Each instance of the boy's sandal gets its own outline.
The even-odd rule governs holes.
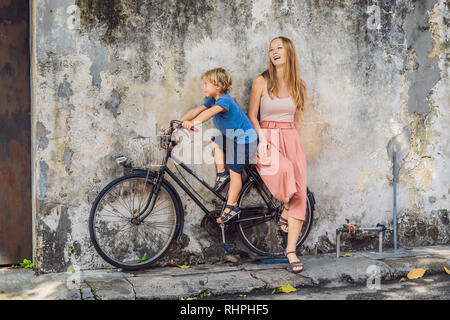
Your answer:
[[[217,173],[216,176],[216,182],[213,188],[213,190],[218,191],[222,188],[229,179],[230,177],[230,175],[228,171],[224,171],[226,172]]]
[[[287,228],[288,224],[288,220],[284,218],[281,215],[278,222],[278,225],[280,228],[282,232],[287,233],[288,233],[288,230],[284,231],[282,227],[286,226]],[[290,209],[284,206],[284,209],[287,211]]]
[[[224,209],[229,207],[230,211],[226,213],[221,212],[223,213],[220,216],[221,223],[225,223],[227,222],[239,214],[241,211],[238,205],[235,206],[227,204]]]
[[[301,261],[297,261],[293,262],[289,262],[291,272],[295,274],[299,273],[303,271],[303,265]],[[289,252],[285,252],[285,253],[286,259],[288,255],[294,253],[296,254],[296,251],[291,251]],[[295,267],[300,267],[301,265],[301,269],[294,270]]]

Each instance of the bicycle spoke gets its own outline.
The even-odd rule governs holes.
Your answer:
[[[120,194],[115,193],[115,198],[119,200],[117,201],[124,209],[129,211],[129,209],[125,204],[123,200],[121,201],[119,201],[123,198],[120,195]],[[115,208],[111,206],[111,204],[110,203],[106,203],[112,208],[115,209]]]
[[[170,200],[167,199],[163,201],[162,202],[157,204],[154,208],[153,210],[160,206],[162,206],[160,205]]]
[[[108,212],[115,213],[113,214],[117,213],[114,211],[115,208],[110,205],[112,204],[108,203],[107,203],[113,210],[112,212],[110,211]],[[125,219],[128,219],[126,217],[120,214],[117,214],[117,216],[119,216]],[[103,209],[108,210],[106,208]],[[117,208],[116,210],[118,211]]]
[[[169,233],[161,230],[160,227],[162,226],[158,226],[158,227],[153,224],[150,224],[149,226],[161,232],[161,233],[165,233],[163,234],[169,235]],[[170,227],[168,227],[166,228],[170,229]]]
[[[134,186],[135,187],[130,189],[133,190],[132,194],[132,199],[130,196],[130,201],[132,201],[132,215],[134,218],[135,208],[135,202],[134,204],[135,195],[134,188],[137,186],[135,185],[137,184],[133,183]]]
[[[110,222],[118,222],[127,223],[130,221],[127,219],[123,219],[118,221],[117,220],[115,221],[107,220]],[[103,214],[102,217],[107,217],[118,218],[117,216],[107,215]],[[123,221],[124,220],[126,221]]]
[[[121,218],[125,220],[129,220],[129,219],[123,216],[116,214],[116,213],[105,208],[103,208],[103,210],[113,214],[115,217]],[[102,215],[104,215],[103,213]]]
[[[276,204],[271,197],[266,198],[267,194],[264,189],[259,190],[258,183],[254,182],[247,187],[240,201],[239,205],[242,209],[239,219],[245,220],[247,218],[252,218],[250,220],[238,222],[238,230],[244,243],[253,251],[262,255],[277,255],[283,251],[282,244],[283,242],[277,233],[278,229],[276,223],[276,214],[273,212],[278,206],[271,208],[268,205]]]
[[[139,194],[143,196],[138,197],[140,198],[138,213],[139,213],[142,211],[142,207],[144,199],[148,199],[149,195],[150,197],[151,190],[149,190],[149,193],[147,197],[146,194],[147,196],[147,192],[145,190],[146,183],[144,183],[144,186],[141,193]]]
[[[119,203],[127,210],[129,211],[131,209],[126,205],[125,200],[124,202],[121,195],[120,195],[123,189],[123,185],[121,185],[121,189],[119,191],[115,193],[116,197],[117,198]]]
[[[136,228],[138,234],[141,234],[140,229],[141,228]],[[144,234],[143,238],[145,239],[146,238]]]
[[[264,210],[254,210],[264,202],[262,198],[265,192],[263,185],[261,193],[259,187],[255,186],[256,182],[251,183],[253,184],[247,186],[240,200],[239,206],[243,209],[238,221],[236,222],[238,227],[238,232],[246,246],[254,252],[260,255],[282,256],[287,244],[287,233],[282,232],[277,223],[277,219],[281,213],[284,203],[271,197],[265,203],[274,203],[273,208],[266,207]],[[307,205],[305,219],[297,241],[297,246],[301,245],[308,234],[311,226],[312,213],[310,210],[309,200],[307,197]],[[256,220],[244,220],[247,218],[254,218],[260,216],[263,211],[271,216],[257,218]],[[244,221],[238,222],[242,219]]]

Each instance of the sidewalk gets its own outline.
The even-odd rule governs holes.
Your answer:
[[[207,291],[212,297],[231,294],[237,296],[260,290],[269,290],[289,284],[299,290],[305,286],[315,286],[328,287],[345,286],[351,283],[366,283],[371,274],[371,270],[380,270],[381,281],[404,278],[411,269],[420,267],[428,269],[424,275],[444,273],[444,266],[450,269],[450,245],[444,246],[415,247],[410,250],[400,249],[396,252],[388,250],[381,255],[371,252],[352,252],[353,256],[336,259],[336,254],[324,254],[316,256],[300,256],[305,268],[303,272],[296,275],[288,271],[287,263],[266,264],[262,263],[250,263],[199,265],[184,269],[174,267],[156,268],[134,272],[121,272],[116,269],[77,271],[73,273],[63,273],[45,274],[36,276],[32,270],[0,268],[0,300],[19,299],[107,300],[114,299],[179,299],[183,297],[195,297]]]

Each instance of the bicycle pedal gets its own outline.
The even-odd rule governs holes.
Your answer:
[[[234,251],[231,246],[226,243],[222,243],[222,245],[228,254],[233,255],[235,255]]]

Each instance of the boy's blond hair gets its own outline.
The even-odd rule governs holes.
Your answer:
[[[227,93],[231,90],[232,80],[231,74],[229,72],[222,68],[216,68],[208,71],[203,74],[201,78],[205,79],[215,85],[220,87],[223,93]]]

